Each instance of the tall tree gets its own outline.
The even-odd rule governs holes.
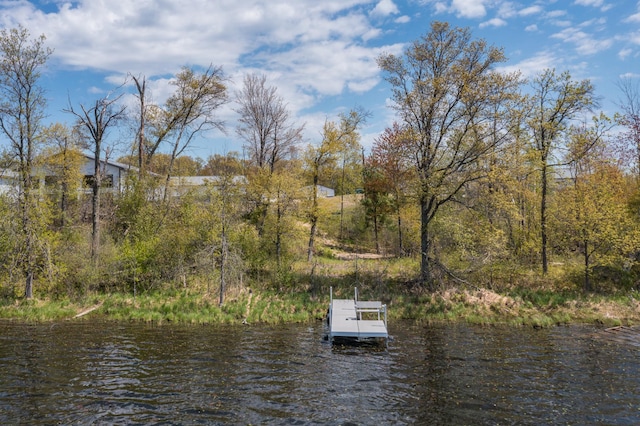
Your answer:
[[[371,152],[371,160],[378,165],[380,171],[383,175],[392,197],[392,205],[395,211],[398,236],[398,246],[397,251],[400,256],[404,255],[402,210],[408,202],[412,183],[415,179],[415,169],[411,164],[411,141],[406,131],[395,121],[391,128],[385,129],[381,135],[375,139]]]
[[[236,129],[237,133],[245,142],[245,148],[249,155],[249,159],[254,169],[248,175],[251,181],[249,196],[252,204],[256,210],[252,214],[256,221],[259,234],[262,235],[269,208],[269,198],[265,195],[271,191],[272,177],[279,163],[291,157],[297,145],[302,139],[302,133],[304,126],[293,125],[287,106],[282,97],[278,95],[276,87],[267,85],[266,75],[249,74],[244,77],[243,88],[236,93],[236,101],[238,105],[239,123]]]
[[[228,101],[227,89],[225,83],[225,76],[221,67],[210,66],[201,73],[190,67],[183,67],[170,84],[176,88],[163,105],[152,104],[148,102],[145,78],[134,78],[140,105],[139,124],[136,133],[136,151],[144,150],[138,153],[138,161],[144,169],[151,164],[155,155],[162,146],[168,145],[170,156],[166,175],[164,196],[166,200],[168,186],[175,160],[203,133],[216,129],[224,131],[224,122],[216,116],[217,110]]]
[[[140,108],[138,117],[139,123],[136,138],[137,143],[138,159],[137,163],[140,178],[143,176],[146,163],[145,160],[145,145],[146,141],[145,134],[145,126],[147,113],[146,98],[146,76],[137,76],[130,75],[135,85]]]
[[[35,208],[36,199],[32,195],[32,170],[46,105],[46,100],[43,88],[39,85],[41,71],[53,51],[45,46],[45,35],[31,40],[28,30],[21,27],[0,30],[0,129],[10,142],[11,155],[16,158],[21,181],[21,189],[19,197],[24,258],[22,265],[26,280],[25,287],[25,298],[33,297],[33,282],[35,271],[35,257],[34,253],[36,240],[33,217],[36,213]]]
[[[262,168],[267,167],[272,174],[278,162],[291,156],[292,151],[301,140],[304,126],[293,125],[287,106],[282,97],[277,94],[277,87],[267,86],[266,75],[249,74],[244,77],[244,86],[236,95],[236,100],[239,106],[237,111],[240,116],[237,131],[238,135],[245,141],[245,147],[249,153],[251,159],[257,167]]]
[[[81,179],[80,172],[81,163],[84,157],[81,152],[85,147],[79,139],[77,134],[68,127],[60,123],[55,123],[45,128],[43,134],[44,140],[47,145],[47,157],[45,160],[45,165],[53,174],[56,178],[52,184],[58,186],[59,194],[59,202],[60,214],[59,219],[60,227],[63,228],[67,225],[68,219],[69,202],[71,197],[71,193],[76,189],[75,187]]]
[[[533,91],[531,107],[528,113],[528,125],[532,135],[532,147],[537,154],[537,161],[540,172],[540,226],[542,270],[545,275],[548,271],[548,235],[547,212],[549,175],[555,148],[563,141],[563,136],[571,121],[580,114],[596,104],[593,86],[589,80],[576,81],[572,80],[570,73],[566,71],[558,75],[551,69],[547,69],[533,79],[531,84]]]
[[[365,123],[370,113],[360,108],[352,109],[348,114],[341,114],[339,123],[326,121],[323,128],[322,140],[318,146],[309,146],[305,159],[305,166],[310,177],[311,187],[311,198],[308,213],[308,218],[311,223],[307,255],[307,259],[310,263],[313,257],[316,232],[319,218],[318,189],[321,173],[323,169],[335,163],[337,159],[337,154],[345,150],[345,145],[359,145],[359,128]]]
[[[65,111],[75,116],[77,120],[79,130],[90,144],[94,159],[94,172],[91,184],[92,188],[92,225],[91,258],[95,263],[98,258],[100,235],[100,191],[102,179],[101,160],[105,139],[109,129],[124,117],[126,106],[117,104],[121,96],[117,96],[110,100],[108,96],[101,99],[96,100],[94,105],[87,107],[80,105],[80,110],[75,109],[70,105]]]
[[[389,215],[393,209],[391,194],[391,185],[385,176],[382,164],[378,162],[376,157],[372,155],[366,160],[363,174],[364,176],[364,196],[362,203],[365,209],[365,215],[367,224],[373,228],[376,254],[381,254],[380,243],[380,231],[387,221]]]
[[[378,58],[378,64],[386,74],[386,79],[391,85],[394,106],[411,136],[412,154],[420,183],[419,199],[421,215],[421,282],[433,290],[432,269],[432,222],[441,206],[451,201],[468,183],[482,179],[487,174],[481,160],[502,144],[504,135],[508,134],[508,121],[499,119],[508,110],[519,82],[517,75],[508,75],[492,72],[492,66],[506,60],[502,50],[489,45],[483,40],[474,40],[468,28],[452,28],[447,22],[432,22],[431,31],[406,49],[403,56],[384,54]]]
[[[171,159],[167,176],[167,186],[171,174],[174,161],[179,156],[189,147],[195,138],[204,132],[215,129],[224,130],[224,123],[216,117],[216,112],[228,100],[226,87],[224,83],[224,75],[221,68],[210,67],[201,74],[190,68],[183,68],[172,83],[176,87],[176,91],[167,100],[164,112],[164,122],[171,125],[164,127],[164,131],[168,130],[173,133]]]
[[[625,78],[618,81],[618,86],[622,93],[623,98],[617,103],[623,112],[617,121],[626,129],[619,136],[619,147],[621,160],[627,162],[630,160],[631,164],[635,169],[636,178],[640,181],[640,83],[629,78]]]

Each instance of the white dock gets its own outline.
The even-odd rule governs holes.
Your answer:
[[[354,299],[333,299],[332,290],[331,291],[331,299],[328,318],[329,326],[329,342],[335,338],[373,339],[377,338],[388,339],[386,306],[378,301],[357,301],[357,288]],[[371,316],[377,319],[366,319]]]

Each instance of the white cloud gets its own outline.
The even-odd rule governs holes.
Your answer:
[[[562,68],[560,65],[562,61],[550,52],[542,51],[531,57],[523,60],[515,64],[497,67],[497,71],[507,73],[520,72],[524,78],[528,78],[538,74],[545,69]]]
[[[448,9],[447,5],[443,2],[442,2],[439,1],[434,4],[435,13],[438,14],[444,13],[448,11]]]
[[[633,50],[628,48],[627,48],[620,50],[618,53],[618,57],[622,60],[624,60],[633,53]]]
[[[607,4],[602,0],[575,0],[574,4],[583,6],[600,8],[601,11],[604,12],[612,8],[614,6],[611,4]]]
[[[289,71],[294,77],[283,82],[290,92],[312,93],[316,96],[333,95],[344,90],[359,92],[367,90],[378,82],[379,71],[375,59],[381,49],[366,47],[366,41],[379,37],[382,32],[369,21],[368,15],[385,16],[400,13],[393,0],[380,0],[377,4],[370,0],[299,0],[294,4],[287,0],[258,1],[221,0],[214,2],[203,0],[189,0],[178,3],[168,0],[142,1],[118,0],[103,1],[81,0],[76,2],[60,3],[58,12],[44,13],[35,9],[30,3],[21,1],[3,5],[2,23],[6,26],[18,22],[31,29],[33,34],[44,33],[57,61],[73,69],[91,69],[122,75],[128,72],[154,77],[175,73],[182,65],[223,66],[226,73],[232,75],[243,68],[255,67],[267,72]],[[399,17],[400,22],[409,22],[409,17]]]
[[[604,1],[602,0],[575,0],[574,4],[585,6],[599,7],[603,5]]]
[[[607,49],[613,44],[613,39],[596,40],[590,35],[582,31],[575,28],[567,28],[551,36],[552,38],[556,38],[566,42],[575,44],[577,52],[584,55],[591,55]]]
[[[394,20],[395,23],[402,24],[409,23],[411,20],[412,19],[408,16],[407,15],[403,15]]]
[[[521,16],[528,16],[540,13],[542,12],[542,8],[538,5],[534,5],[534,6],[527,7],[520,10],[518,13]]]
[[[501,27],[507,25],[507,22],[502,19],[498,18],[494,18],[480,24],[479,27],[481,28],[490,27],[488,26],[495,27]]]
[[[467,18],[481,18],[486,15],[485,0],[453,0],[451,6],[451,7],[456,13],[459,16]]]
[[[375,17],[385,17],[390,15],[399,13],[398,7],[394,3],[392,0],[381,0],[371,12],[371,15]]]
[[[563,10],[555,10],[546,13],[546,16],[553,19],[558,18],[567,14],[567,12]]]
[[[535,32],[539,29],[538,28],[536,24],[531,24],[533,25],[528,25],[525,29],[526,32]]]
[[[624,22],[639,23],[640,23],[640,12],[631,15],[625,19],[624,18]]]

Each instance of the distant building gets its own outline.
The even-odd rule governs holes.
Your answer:
[[[319,197],[324,197],[328,198],[336,196],[335,195],[335,190],[321,185],[317,185],[317,193]],[[305,187],[305,189],[310,191],[313,187],[311,186],[307,186],[309,187]]]
[[[131,173],[138,173],[138,168],[113,161],[107,161],[100,159],[100,168],[102,176],[101,185],[101,190],[105,190],[115,192],[121,192],[125,189],[126,181],[126,177]],[[85,154],[84,157],[87,159],[81,164],[80,172],[83,177],[83,187],[88,188],[92,187],[94,176],[94,164],[95,156]]]
[[[16,189],[19,185],[20,179],[19,174],[13,171],[9,170],[2,170],[0,173],[0,194],[7,194]]]
[[[219,185],[223,178],[219,176],[176,176],[170,178],[171,195],[179,197],[191,191],[202,189],[208,185],[217,186]],[[247,183],[246,177],[237,175],[230,178],[232,183],[239,186]]]

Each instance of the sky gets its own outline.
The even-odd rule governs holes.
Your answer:
[[[401,54],[407,45],[428,33],[432,21],[447,21],[453,26],[470,28],[473,36],[503,49],[509,61],[500,65],[499,70],[520,71],[527,79],[548,68],[569,72],[575,80],[591,79],[601,100],[601,109],[613,115],[622,96],[617,84],[622,77],[640,83],[640,0],[296,0],[38,0],[0,0],[0,28],[6,29],[22,25],[34,36],[46,35],[46,45],[54,50],[41,79],[48,101],[48,121],[73,124],[73,117],[61,111],[69,106],[90,105],[123,84],[127,75],[145,76],[152,101],[161,104],[171,92],[170,78],[184,66],[200,69],[209,65],[220,66],[228,78],[230,98],[241,88],[243,77],[249,73],[263,74],[286,103],[295,124],[305,124],[304,143],[319,143],[324,120],[336,120],[339,114],[355,107],[362,107],[372,115],[361,130],[363,146],[368,149],[380,133],[394,121],[394,111],[389,107],[391,91],[375,61],[383,53]],[[242,153],[242,143],[235,131],[237,105],[231,102],[219,110],[218,117],[226,122],[226,132],[211,132],[196,141],[186,154],[204,159],[213,154]],[[127,138],[121,133],[109,135],[123,155],[128,150]]]

